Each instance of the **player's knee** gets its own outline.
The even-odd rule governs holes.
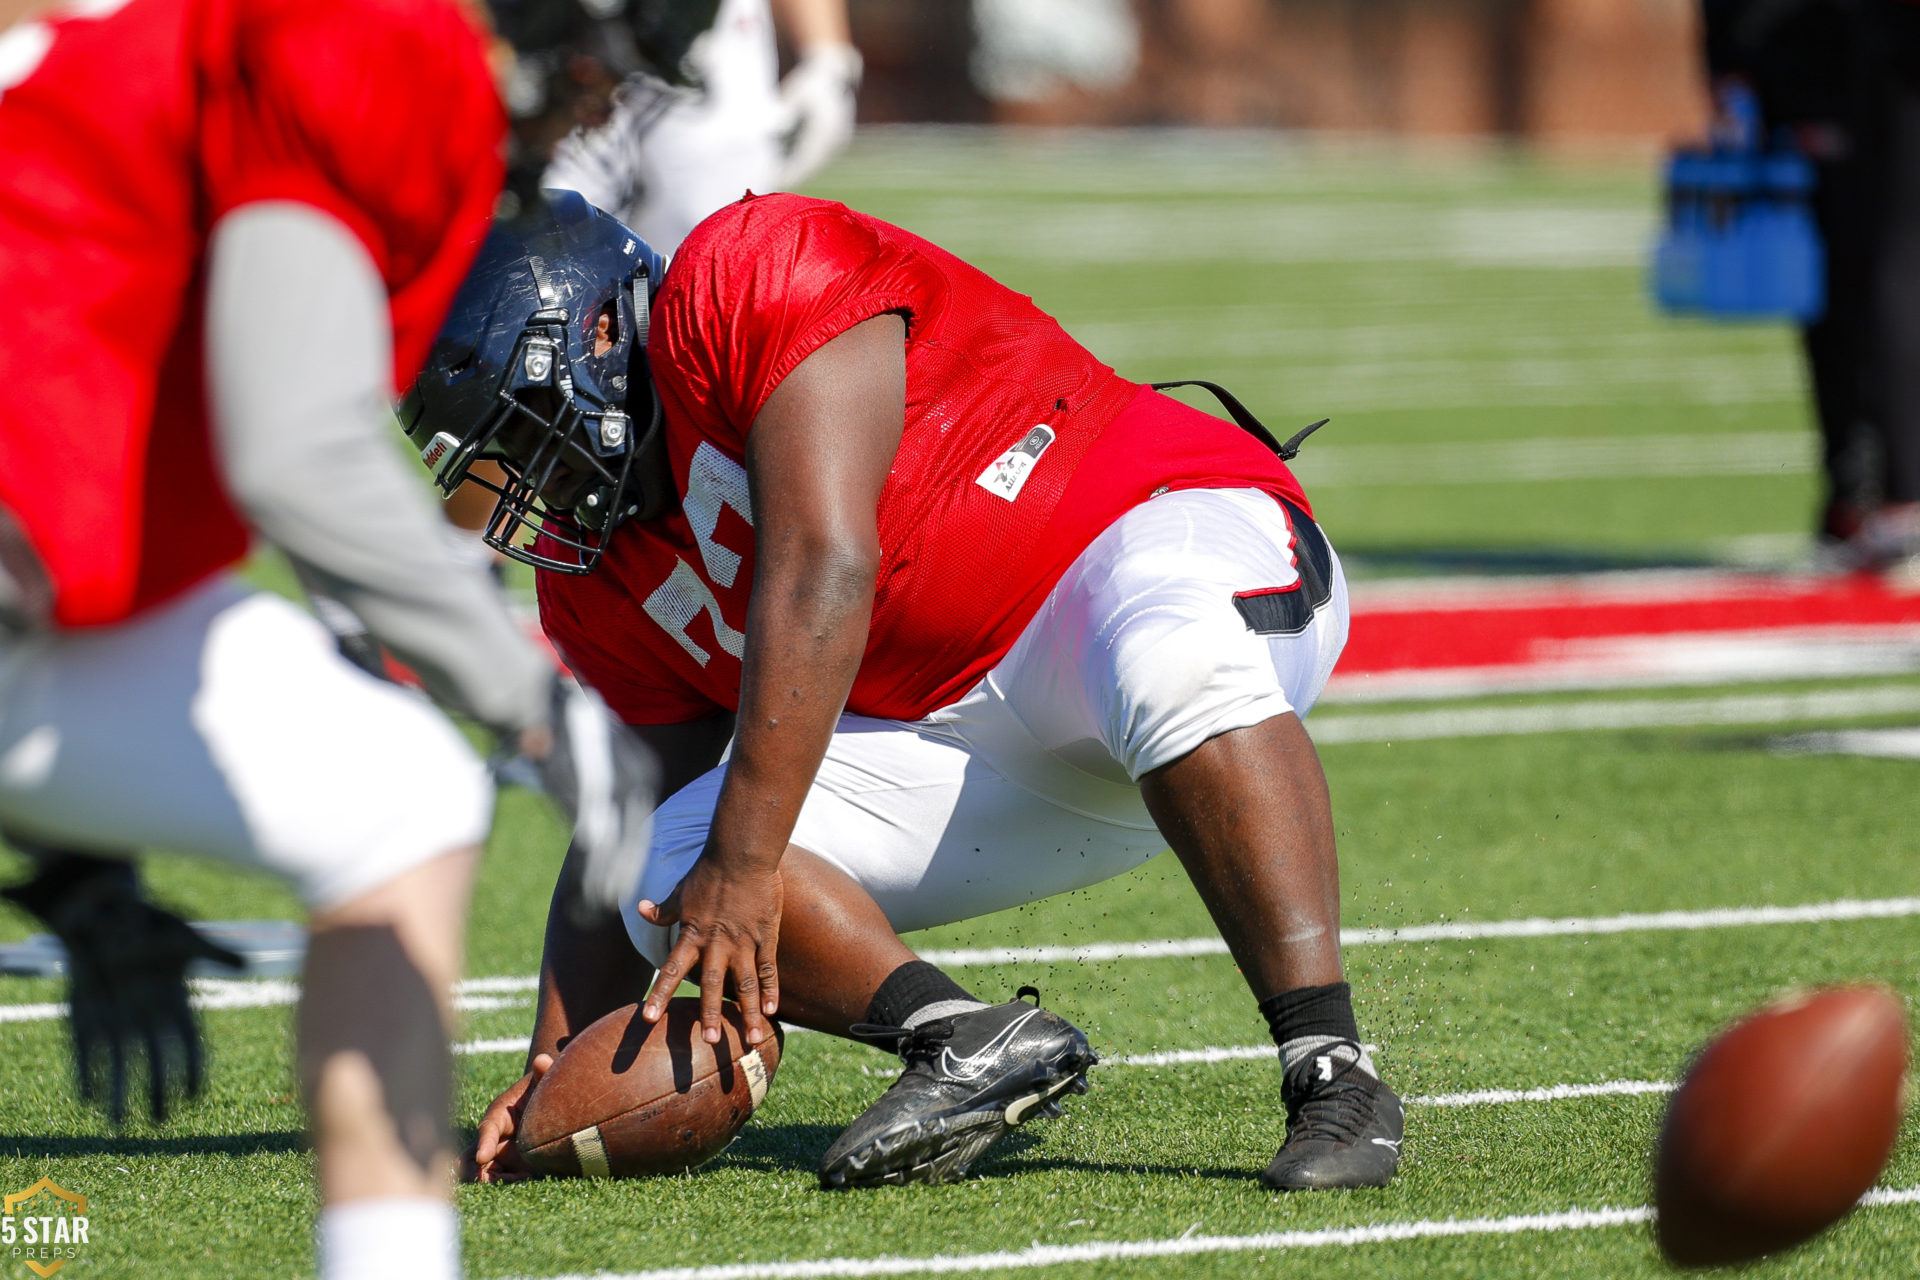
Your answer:
[[[1108,744],[1116,760],[1135,779],[1186,754],[1216,735],[1290,708],[1263,647],[1223,634],[1216,621],[1203,619],[1163,631],[1152,644],[1138,647],[1116,673],[1109,697]]]

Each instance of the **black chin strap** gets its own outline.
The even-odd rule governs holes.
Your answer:
[[[1307,437],[1331,420],[1324,418],[1305,427],[1283,443],[1278,440],[1234,395],[1216,383],[1205,380],[1179,380],[1148,384],[1151,389],[1162,390],[1179,387],[1194,386],[1206,389],[1217,398],[1235,423],[1262,442],[1284,461],[1291,461],[1297,456],[1300,447]]]

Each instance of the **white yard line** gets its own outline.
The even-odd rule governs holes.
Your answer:
[[[196,979],[193,983],[192,1006],[202,1010],[226,1010],[288,1006],[297,1002],[301,989],[296,982],[281,980]],[[454,1008],[468,1012],[530,1007],[522,996],[488,994],[495,992],[531,992],[537,988],[537,976],[469,979],[455,985]],[[65,1003],[36,1003],[32,1004],[0,1004],[0,1023],[46,1021],[66,1016]]]
[[[1817,923],[1920,916],[1920,896],[1862,900],[1846,899],[1813,904],[1687,910],[1588,917],[1543,917],[1481,922],[1451,921],[1418,925],[1343,929],[1341,939],[1344,946],[1499,938],[1533,938]],[[1063,946],[924,950],[920,955],[929,962],[950,967],[1089,962],[1226,955],[1225,944],[1218,936]],[[299,987],[293,982],[207,979],[194,982],[196,1008],[218,1010],[289,1005],[297,999]],[[535,975],[502,975],[466,979],[455,986],[455,1006],[468,1011],[525,1007],[517,995],[537,989]],[[65,1016],[64,1003],[0,1004],[0,1023],[45,1021]]]
[[[1402,1100],[1408,1106],[1451,1108],[1558,1101],[1605,1097],[1636,1096],[1671,1093],[1677,1085],[1667,1081],[1624,1080],[1574,1084],[1566,1083],[1526,1089],[1491,1089],[1429,1095],[1410,1095]],[[1274,1044],[1206,1047],[1201,1049],[1103,1056],[1097,1070],[1102,1072],[1119,1067],[1155,1067],[1215,1064],[1244,1061],[1275,1061],[1277,1056]],[[464,1056],[525,1053],[530,1044],[528,1037],[510,1037],[457,1042],[453,1052]],[[1369,1052],[1380,1053],[1380,1046],[1368,1045]],[[893,1073],[875,1070],[876,1075]]]
[[[473,1040],[455,1043],[452,1050],[458,1055],[516,1054],[524,1053],[530,1046],[530,1037],[521,1036]]]
[[[1564,936],[1652,931],[1682,931],[1762,925],[1819,923],[1846,920],[1900,918],[1920,915],[1920,896],[1863,900],[1843,900],[1791,906],[1767,906],[1558,918],[1541,917],[1496,921],[1453,921],[1419,925],[1342,929],[1342,946],[1471,939]],[[925,950],[920,955],[931,963],[953,967],[990,965],[1104,961],[1227,954],[1224,941],[1216,936],[1074,946]]]
[[[1120,1241],[1097,1241],[1066,1245],[1033,1245],[1026,1249],[979,1254],[865,1258],[845,1257],[660,1269],[640,1272],[577,1274],[547,1280],[810,1280],[815,1277],[852,1277],[958,1273],[1041,1268],[1111,1261],[1356,1246],[1431,1239],[1547,1233],[1635,1226],[1651,1221],[1653,1211],[1643,1206],[1471,1219],[1435,1219],[1379,1223],[1365,1226],[1277,1232],[1240,1236],[1202,1236]],[[1868,1207],[1920,1203],[1920,1187],[1871,1191],[1860,1203]]]
[[[1597,1097],[1661,1094],[1672,1092],[1676,1086],[1673,1082],[1628,1080],[1581,1084],[1562,1084],[1525,1090],[1486,1090],[1407,1097],[1405,1103],[1428,1107],[1461,1107],[1485,1105],[1506,1105],[1525,1102],[1546,1102]]]
[[[1920,712],[1920,686],[1885,685],[1816,692],[1663,699],[1596,699],[1537,705],[1485,707],[1403,712],[1347,712],[1308,717],[1307,726],[1316,744],[1371,743],[1468,737],[1505,736],[1591,730],[1762,724]]]
[[[1503,921],[1449,922],[1413,926],[1342,930],[1342,945],[1355,945],[1496,938],[1528,938],[1640,932],[1691,931],[1722,928],[1900,918],[1920,915],[1920,896],[1862,900],[1846,899],[1814,904],[1633,913],[1594,917],[1551,918],[1539,917]]]
[[[0,1006],[0,1023],[48,1021],[65,1016],[66,1010],[65,1003],[38,1003],[36,1004],[17,1004]]]
[[[1222,1062],[1248,1060],[1277,1060],[1277,1051],[1272,1043],[1258,1045],[1238,1046],[1212,1046],[1194,1050],[1181,1050],[1104,1056],[1101,1061],[1102,1068],[1117,1066],[1209,1065]],[[1368,1046],[1369,1051],[1375,1051],[1378,1046]]]
[[[1194,938],[1015,948],[968,948],[923,950],[918,953],[921,959],[938,966],[959,967],[1018,963],[1097,962],[1125,959],[1175,958],[1226,954],[1227,948],[1223,940],[1216,936]]]

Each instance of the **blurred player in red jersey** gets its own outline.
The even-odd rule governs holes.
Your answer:
[[[744,199],[702,222],[667,268],[627,229],[570,193],[552,193],[550,223],[494,233],[401,416],[446,488],[485,456],[508,469],[489,539],[538,567],[543,624],[571,664],[668,762],[650,859],[617,920],[591,930],[551,917],[529,1073],[488,1110],[474,1155],[481,1179],[517,1174],[510,1138],[524,1091],[568,1033],[643,993],[652,1018],[682,978],[700,982],[712,1039],[723,987],[738,994],[753,1041],[770,1034],[765,1015],[892,1045],[908,1064],[902,1078],[831,1146],[819,1173],[828,1188],[955,1178],[997,1137],[1083,1088],[1094,1055],[1070,1022],[1023,999],[988,1006],[908,950],[896,934],[1007,908],[1123,873],[1171,843],[1211,912],[1280,1046],[1287,1138],[1263,1177],[1274,1188],[1383,1185],[1397,1167],[1402,1108],[1362,1047],[1339,954],[1337,868],[1326,783],[1302,723],[1346,640],[1345,580],[1277,443],[1233,402],[1246,430],[1116,376],[1024,297],[916,236],[836,204],[791,195]]]
[[[0,14],[0,512],[0,832],[36,866],[7,896],[42,919],[66,944],[79,1086],[122,1118],[130,1068],[144,1058],[150,1108],[162,1119],[175,1086],[198,1090],[201,1054],[184,978],[195,960],[235,961],[142,897],[129,858],[148,845],[192,851],[283,874],[312,910],[297,1054],[319,1163],[323,1277],[451,1277],[459,1272],[457,1226],[450,1203],[448,987],[458,974],[467,890],[493,805],[488,772],[453,725],[425,702],[350,665],[310,616],[241,585],[231,572],[256,536],[273,543],[419,672],[433,695],[532,758],[552,793],[579,817],[581,858],[606,899],[643,856],[654,791],[646,750],[526,641],[485,573],[450,559],[442,522],[384,436],[385,406],[419,366],[496,206],[506,121],[473,17],[444,0],[98,0],[42,7],[7,0]]]

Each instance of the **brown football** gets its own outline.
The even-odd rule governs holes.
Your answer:
[[[530,1167],[552,1176],[630,1177],[678,1173],[703,1163],[725,1149],[763,1099],[779,1061],[783,1037],[777,1026],[774,1040],[749,1048],[739,1009],[727,1003],[722,1042],[709,1045],[701,1036],[697,998],[672,998],[660,1023],[647,1024],[635,1003],[607,1014],[572,1038],[528,1098],[518,1126],[517,1142]]]
[[[1669,1261],[1681,1266],[1723,1265],[1747,1261],[1803,1242],[1844,1216],[1886,1167],[1902,1118],[1909,1038],[1900,997],[1882,986],[1841,986],[1791,996],[1748,1015],[1707,1044],[1670,1100],[1655,1156],[1656,1239]]]

